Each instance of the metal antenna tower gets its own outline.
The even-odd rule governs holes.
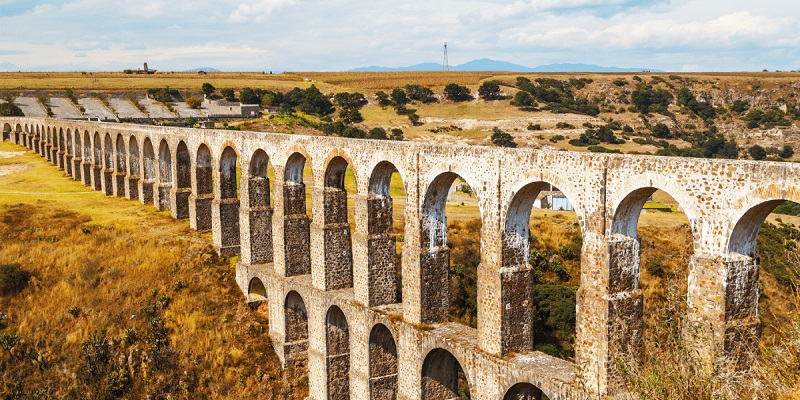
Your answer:
[[[447,42],[445,42],[444,45],[444,53],[442,66],[442,70],[447,71],[449,71],[448,50],[447,52]]]

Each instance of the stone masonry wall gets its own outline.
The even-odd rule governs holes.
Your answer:
[[[186,149],[191,162],[205,145],[215,168],[225,163],[225,174],[215,181],[206,165],[189,169],[192,185],[188,206],[198,229],[210,218],[220,252],[239,252],[230,240],[240,239],[238,218],[244,218],[251,244],[261,242],[268,249],[269,226],[282,237],[280,258],[272,260],[281,275],[258,275],[267,286],[271,312],[290,290],[298,290],[308,304],[308,340],[286,342],[283,323],[270,327],[270,335],[282,360],[287,354],[308,354],[311,399],[322,400],[330,394],[328,383],[335,382],[334,396],[347,386],[353,399],[366,399],[380,379],[369,374],[369,333],[376,322],[390,327],[397,344],[397,399],[421,399],[422,365],[427,355],[439,348],[455,356],[465,371],[473,399],[501,399],[516,384],[531,383],[553,399],[604,397],[617,391],[619,379],[614,363],[619,351],[639,352],[642,317],[636,224],[643,194],[663,189],[679,202],[689,221],[694,243],[688,282],[688,321],[684,335],[703,363],[721,356],[722,365],[745,370],[757,355],[752,346],[760,332],[756,257],[743,249],[754,248],[754,234],[769,211],[783,200],[800,201],[800,165],[788,163],[690,159],[628,155],[592,154],[473,146],[318,137],[29,118],[0,118],[0,122],[19,127],[21,141],[58,165],[61,149],[83,149],[71,174],[98,190],[121,187],[106,179],[103,160],[120,160],[123,145],[103,150],[100,138],[106,143],[135,142],[141,145],[142,177],[120,170],[143,203],[177,199],[177,190],[164,193],[164,184],[181,177],[156,176],[152,143],[159,145],[159,166],[179,171],[173,149]],[[574,206],[584,240],[581,256],[581,282],[577,297],[575,364],[530,351],[527,303],[530,284],[523,248],[508,242],[517,220],[524,222],[514,198],[530,185],[552,184],[562,190]],[[478,293],[478,330],[449,322],[449,254],[443,200],[455,174],[466,180],[475,192],[482,221]],[[397,169],[407,190],[402,264],[402,304],[389,301],[393,233],[390,229],[388,199],[372,202],[375,192],[385,196],[389,192],[369,187],[374,170],[386,171],[389,164]],[[271,222],[247,194],[259,188],[243,187],[242,201],[253,211],[239,213],[233,173],[261,150],[274,166],[281,196]],[[345,354],[327,350],[325,315],[332,304],[340,307],[348,324],[348,374],[342,374],[335,359]],[[323,177],[332,161],[352,168],[356,183],[355,197],[365,205],[355,210],[353,221],[347,221],[347,193],[332,190]],[[292,168],[290,177],[278,176],[298,153],[312,169],[315,235],[311,235],[301,168]],[[323,257],[325,285],[311,286],[311,247]],[[390,384],[380,396],[392,396]],[[271,320],[284,321],[284,315],[271,316]],[[218,158],[226,150],[227,162]],[[765,213],[750,211],[766,207]]]

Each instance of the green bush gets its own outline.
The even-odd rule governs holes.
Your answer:
[[[20,108],[16,105],[12,103],[2,103],[0,106],[0,116],[24,116],[24,114]]]
[[[0,266],[0,294],[7,295],[16,293],[22,290],[27,286],[31,276],[29,272],[22,269],[20,264],[4,264]]]

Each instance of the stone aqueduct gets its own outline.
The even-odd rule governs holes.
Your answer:
[[[213,243],[221,254],[241,254],[236,277],[248,300],[267,298],[271,321],[269,335],[284,365],[306,359],[312,399],[455,399],[455,367],[460,363],[474,399],[534,399],[540,389],[553,400],[613,396],[621,379],[616,360],[641,352],[643,296],[639,286],[639,243],[636,224],[645,200],[659,188],[678,200],[689,220],[695,249],[689,265],[687,338],[702,360],[744,367],[756,354],[752,345],[759,336],[757,236],[762,220],[783,200],[800,201],[800,164],[599,154],[366,140],[263,133],[189,129],[29,118],[2,118],[3,137],[41,154],[66,174],[110,196],[124,196],[169,211],[176,219],[188,218],[193,229],[213,231]],[[559,187],[574,205],[583,236],[574,363],[533,351],[531,273],[528,263],[528,221],[533,201],[546,182]],[[447,278],[449,258],[444,207],[449,187],[457,175],[465,179],[477,195],[481,218],[481,261],[478,270],[478,329],[448,322],[449,287]],[[402,178],[406,193],[404,240],[402,246],[402,302],[396,303],[395,247],[389,179],[396,169]],[[345,168],[352,167],[356,183],[352,238],[343,181]],[[306,213],[306,190],[312,193],[312,219]],[[304,164],[309,163],[314,179],[303,181]],[[275,170],[271,193],[267,171],[269,165]]]

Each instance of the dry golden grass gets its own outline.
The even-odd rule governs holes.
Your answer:
[[[185,221],[175,221],[151,207],[117,199],[85,195],[53,195],[47,200],[0,193],[0,264],[18,263],[33,275],[27,288],[14,295],[0,297],[0,309],[7,317],[1,334],[19,338],[19,344],[0,355],[0,368],[3,372],[2,390],[7,393],[20,390],[29,396],[48,394],[49,398],[213,398],[281,397],[285,391],[281,367],[267,337],[268,318],[264,312],[255,312],[242,303],[242,294],[234,280],[234,270],[229,260],[217,258],[207,236],[192,232]],[[8,188],[14,180],[26,181],[31,191],[44,190],[29,178],[43,166],[49,170],[38,178],[69,194],[86,190],[81,184],[59,177],[54,168],[35,156],[12,157],[17,163],[33,165],[27,172],[0,177],[0,188]],[[289,371],[297,376],[295,398],[302,398],[308,387],[302,383],[302,371]],[[1,150],[14,146],[3,142]]]
[[[25,72],[0,72],[0,90],[44,89],[59,90],[70,88],[81,90],[116,91],[143,90],[160,87],[169,87],[182,90],[191,90],[199,92],[203,83],[208,82],[217,88],[239,88],[248,87],[255,88],[288,90],[296,86],[302,87],[306,86],[302,76],[291,74],[231,73],[221,73],[213,72],[206,75],[200,75],[196,73],[174,72],[160,73],[153,75],[131,75],[120,72],[67,73],[45,72],[41,73]]]

